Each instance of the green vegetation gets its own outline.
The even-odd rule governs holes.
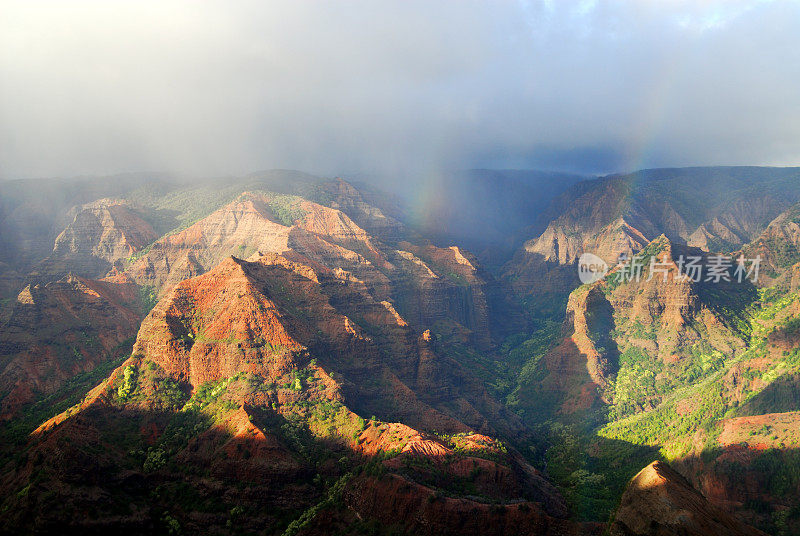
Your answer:
[[[457,459],[454,455],[441,460],[436,460],[426,457],[403,457],[401,473],[404,477],[421,484],[434,490],[434,494],[427,497],[428,502],[433,502],[445,496],[456,497],[468,496],[474,500],[485,502],[496,503],[497,499],[486,494],[478,487],[477,481],[483,471],[477,461],[472,460],[473,468],[467,475],[456,475],[449,469],[449,465]]]
[[[632,475],[658,457],[657,449],[595,436],[578,426],[551,422],[537,427],[537,434],[547,440],[544,458],[548,475],[562,492],[578,520],[605,521],[617,506],[620,498]]]
[[[140,206],[146,207],[141,212],[142,217],[151,224],[158,234],[162,236],[179,232],[235,199],[242,192],[242,185],[232,184],[222,185],[218,184],[188,188],[175,189],[167,184],[149,184],[130,193],[125,197]]]
[[[458,455],[480,458],[502,463],[507,461],[508,448],[501,440],[492,438],[485,440],[476,440],[471,433],[458,433],[456,434],[437,434],[438,438]],[[474,446],[476,443],[482,447],[477,448]]]
[[[187,396],[176,381],[171,378],[157,365],[150,360],[129,365],[123,369],[122,377],[118,378],[114,386],[114,402],[119,405],[129,404],[144,404],[155,410],[168,411],[178,409],[184,405]]]
[[[759,488],[800,508],[800,503],[790,498],[800,479],[800,457],[795,450],[769,449],[755,456],[747,468],[738,468],[730,462],[714,462],[719,454],[716,440],[722,430],[722,418],[796,410],[800,401],[800,390],[795,387],[800,371],[800,347],[782,351],[778,360],[764,360],[770,355],[775,356],[776,351],[768,341],[769,335],[778,332],[794,337],[800,325],[796,318],[788,314],[797,299],[797,295],[784,295],[768,289],[760,292],[759,306],[750,314],[749,347],[735,356],[728,356],[704,343],[692,345],[686,358],[689,366],[671,366],[665,376],[669,379],[659,387],[660,371],[665,366],[642,351],[629,349],[620,356],[621,369],[615,381],[615,404],[610,409],[608,422],[596,432],[601,438],[659,450],[659,456],[669,461],[698,453],[698,440],[705,463],[727,463],[715,469],[726,475],[757,474],[764,484]],[[648,406],[640,403],[655,393],[659,395],[657,402]],[[750,435],[768,436],[771,430],[763,426],[761,431],[753,430]],[[735,368],[742,378],[733,383],[728,379]],[[770,521],[763,521],[765,530],[773,530],[781,524],[769,525]]]
[[[530,424],[544,422],[556,411],[558,400],[554,393],[540,388],[541,382],[549,375],[543,359],[544,355],[561,339],[561,323],[550,319],[544,318],[534,320],[534,330],[530,336],[518,335],[508,338],[500,350],[511,371],[518,370],[518,374],[512,381],[512,390],[506,390],[505,404]]]
[[[315,437],[328,439],[339,438],[345,441],[356,439],[366,427],[366,420],[352,413],[341,402],[324,399],[318,401],[309,408],[308,428]]]
[[[463,333],[460,327],[449,321],[441,321],[434,324],[431,328],[436,353],[454,360],[476,377],[483,381],[486,388],[499,399],[503,399],[511,393],[516,386],[516,372],[530,349],[538,344],[549,344],[550,341],[538,341],[534,339],[546,337],[543,335],[534,335],[528,344],[523,348],[516,346],[523,339],[525,335],[520,335],[511,339],[501,348],[499,352],[479,351],[463,340]],[[363,326],[370,326],[366,323],[359,323]]]
[[[125,260],[126,264],[131,264],[133,263],[150,252],[155,242],[149,244],[140,250],[134,253]]]
[[[117,391],[117,395],[121,401],[125,402],[137,386],[137,369],[132,365],[128,365],[123,372],[123,380]]]
[[[534,330],[529,336],[518,334],[507,339],[500,348],[500,353],[510,372],[519,371],[516,376],[509,382],[511,386],[498,394],[505,394],[507,406],[514,408],[519,406],[521,390],[523,385],[530,385],[542,379],[545,372],[541,364],[541,359],[547,351],[553,347],[559,340],[561,333],[561,323],[547,318],[534,323]]]
[[[157,304],[158,298],[157,292],[154,286],[149,285],[145,285],[138,288],[142,314],[147,315],[155,306]]]
[[[329,489],[324,499],[304,512],[299,518],[289,524],[282,536],[294,536],[310,523],[318,514],[324,510],[340,506],[341,502],[341,496],[347,484],[354,475],[351,473],[346,473],[335,482]]]
[[[148,447],[145,458],[142,464],[142,469],[146,472],[154,472],[166,467],[171,471],[202,471],[202,468],[181,468],[175,456],[181,451],[195,438],[199,436],[208,429],[213,422],[213,418],[206,413],[191,409],[173,413],[167,426],[155,445]]]
[[[657,399],[662,392],[656,384],[657,378],[663,367],[660,360],[651,358],[639,347],[631,346],[620,355],[619,363],[620,367],[613,385],[612,398],[615,404],[611,409],[611,416],[615,419],[639,411],[653,403],[650,400]]]
[[[207,408],[219,400],[221,396],[225,393],[228,387],[231,383],[246,377],[246,374],[240,374],[230,378],[226,378],[216,381],[209,381],[199,386],[191,398],[186,404],[183,409],[184,411],[191,410],[201,410]],[[224,409],[231,409],[226,406]]]
[[[272,194],[268,202],[270,210],[279,222],[286,226],[292,226],[296,221],[301,220],[306,216],[306,212],[298,206],[302,199],[297,196],[280,195]]]
[[[17,455],[20,445],[26,442],[29,434],[37,427],[47,420],[78,404],[86,396],[87,392],[96,386],[127,358],[127,356],[108,361],[99,365],[90,372],[81,373],[68,380],[55,392],[47,396],[41,397],[27,408],[19,418],[0,424],[0,443],[3,447],[0,451],[0,460],[5,461],[7,456]],[[130,340],[120,346],[129,349],[134,340]]]

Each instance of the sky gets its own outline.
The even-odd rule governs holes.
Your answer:
[[[150,170],[197,176],[218,176],[274,168],[298,169],[327,176],[353,174],[415,178],[438,170],[482,167],[550,169],[595,174],[655,167],[698,165],[800,165],[800,2],[786,1],[468,1],[170,1],[0,0],[0,178],[57,177]]]

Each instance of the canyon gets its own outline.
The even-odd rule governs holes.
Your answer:
[[[456,213],[475,199],[464,193],[421,226],[395,197],[342,179],[321,179],[297,172],[266,172],[220,183],[182,184],[159,177],[65,186],[65,198],[38,228],[21,231],[27,218],[43,212],[29,193],[4,185],[20,204],[3,204],[0,238],[0,408],[2,519],[7,532],[92,533],[101,531],[292,534],[716,534],[789,534],[799,526],[800,467],[796,436],[800,342],[798,170],[790,168],[688,168],[586,179],[565,175],[534,216],[507,203],[483,208],[487,225],[508,215],[505,244],[494,248],[476,237],[477,256],[460,244],[458,226],[475,217]],[[688,278],[682,257],[699,257],[705,263],[718,254],[763,260],[761,279],[738,282],[731,268],[722,282]],[[577,278],[576,260],[589,251],[611,265],[605,278],[582,286]],[[542,176],[506,173],[511,192],[530,194]],[[620,256],[644,266],[641,279],[624,280]],[[484,171],[469,179],[480,185]]]

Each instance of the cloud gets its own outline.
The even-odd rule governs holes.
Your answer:
[[[322,174],[371,173],[392,176],[421,176],[439,169],[490,165],[548,167],[597,173],[639,167],[699,164],[800,164],[800,38],[795,29],[800,7],[796,2],[681,1],[537,2],[226,2],[196,1],[88,2],[29,2],[4,0],[0,5],[0,177],[58,176],[152,169],[208,176],[279,167],[301,169]]]

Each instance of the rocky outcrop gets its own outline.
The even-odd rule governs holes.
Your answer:
[[[564,339],[543,356],[536,382],[524,389],[523,405],[549,403],[557,410],[567,414],[589,409],[601,401],[611,404],[623,403],[612,388],[620,368],[620,355],[627,353],[651,360],[666,379],[673,381],[696,357],[693,348],[700,343],[722,355],[735,356],[746,348],[746,335],[738,331],[739,322],[745,317],[747,308],[757,297],[755,289],[747,280],[713,283],[689,278],[680,259],[704,255],[701,250],[672,243],[662,235],[646,246],[635,259],[642,271],[617,266],[602,280],[578,288],[570,294],[563,329]],[[628,401],[638,411],[654,407],[661,399],[655,397]],[[536,396],[537,385],[547,396]]]
[[[150,244],[158,237],[152,226],[143,219],[129,203],[123,200],[103,199],[79,208],[73,220],[56,239],[52,254],[35,270],[34,277],[51,279],[67,272],[73,272],[81,276],[98,278],[107,274],[113,268],[122,269],[124,261]]]
[[[574,264],[583,252],[592,252],[614,265],[621,253],[629,255],[644,246],[648,241],[641,231],[632,226],[622,217],[628,204],[631,187],[630,181],[619,178],[613,178],[593,183],[581,183],[569,190],[555,203],[563,209],[539,237],[527,241],[503,270],[505,277],[520,296],[532,293],[568,293],[579,284]]]
[[[419,246],[401,241],[393,261],[402,271],[395,284],[397,300],[415,325],[430,327],[443,323],[453,322],[469,329],[472,333],[466,335],[467,340],[484,349],[491,345],[491,334],[486,282],[481,276],[475,259],[468,253],[455,246],[447,248],[439,248],[431,245]]]
[[[141,285],[155,288],[162,296],[180,281],[206,272],[230,256],[245,258],[257,252],[278,254],[333,271],[340,280],[363,284],[375,300],[393,302],[406,319],[421,331],[439,322],[452,322],[462,327],[471,341],[485,348],[490,340],[485,281],[469,256],[457,248],[444,248],[400,242],[394,247],[387,246],[369,234],[342,211],[296,197],[246,192],[233,202],[184,230],[156,241],[144,255],[129,266],[127,272]],[[387,219],[358,202],[363,218]],[[340,181],[341,188],[349,191],[350,186]]]
[[[195,388],[204,383],[230,377],[242,370],[257,372],[266,378],[278,378],[297,365],[291,357],[304,348],[289,335],[275,304],[259,292],[255,290],[243,267],[244,262],[230,259],[208,274],[181,282],[153,310],[143,322],[133,350],[135,354],[145,355],[166,371],[170,376]]]
[[[746,525],[727,513],[709,503],[707,499],[691,486],[687,480],[663,462],[656,461],[639,472],[631,481],[622,498],[621,502],[609,531],[612,536],[708,536],[724,534],[747,536],[766,536],[762,532]]]
[[[400,210],[396,205],[389,205],[383,204],[387,201],[385,196],[370,195],[366,192],[363,192],[340,178],[324,182],[319,185],[317,197],[321,203],[345,213],[361,227],[365,229],[372,235],[389,243],[395,243],[407,235],[407,231],[397,218]]]
[[[175,379],[195,387],[230,376],[243,370],[273,381],[315,356],[318,362],[348,378],[341,387],[355,409],[429,429],[463,431],[464,424],[488,431],[489,421],[510,430],[519,425],[492,402],[480,384],[453,361],[433,354],[430,344],[416,333],[388,302],[375,301],[363,283],[340,279],[335,271],[294,261],[276,254],[257,254],[250,260],[228,259],[206,274],[178,283],[144,320],[133,352],[156,362]],[[457,414],[449,410],[454,399],[461,400]],[[458,395],[455,386],[462,386]]]

